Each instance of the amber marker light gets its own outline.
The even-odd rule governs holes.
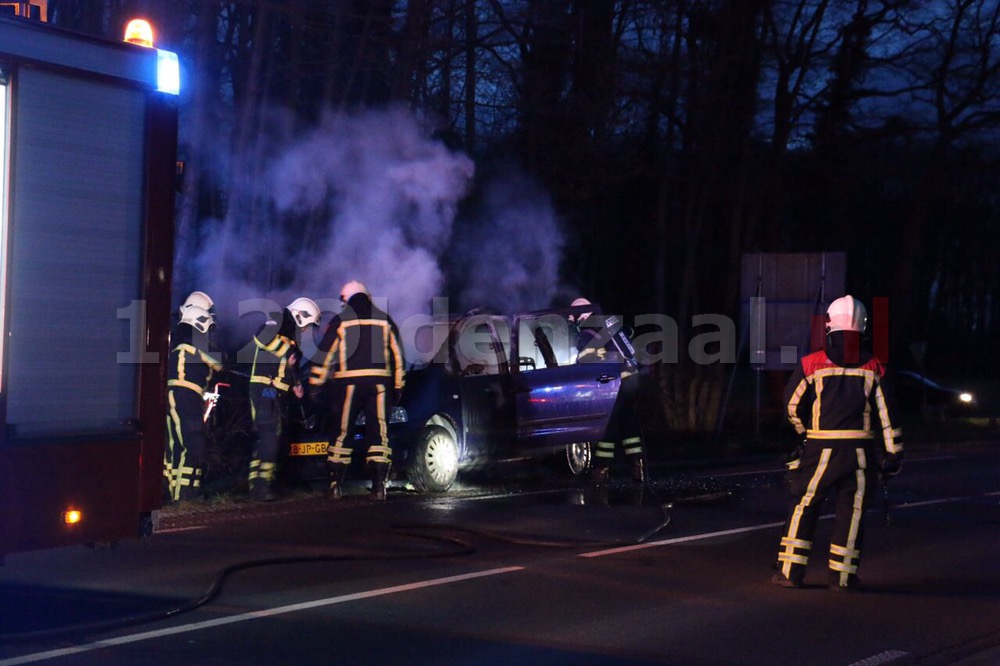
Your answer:
[[[124,37],[124,41],[130,43],[149,48],[152,48],[154,43],[153,34],[153,30],[149,22],[143,19],[133,19],[126,26]]]
[[[62,513],[62,516],[64,524],[69,525],[74,525],[79,524],[82,520],[83,516],[81,510],[69,509]]]
[[[180,89],[180,64],[176,53],[156,48],[157,61],[156,66],[156,82],[158,91],[174,95],[179,95]],[[132,19],[126,26],[123,41],[152,49],[154,48],[154,33],[151,25],[146,19]]]

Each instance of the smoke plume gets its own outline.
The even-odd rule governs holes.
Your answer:
[[[319,302],[327,320],[339,310],[339,289],[347,280],[362,280],[378,303],[401,325],[409,316],[430,314],[432,299],[451,293],[450,311],[485,305],[505,310],[532,309],[547,306],[557,287],[562,238],[553,209],[546,195],[524,175],[504,175],[483,183],[474,182],[475,166],[467,155],[449,149],[408,111],[392,110],[357,115],[333,115],[291,144],[275,149],[268,172],[242,178],[230,176],[230,201],[253,201],[256,205],[230,205],[226,219],[199,223],[203,233],[193,256],[184,256],[182,244],[177,261],[188,277],[176,300],[194,288],[206,291],[214,298],[222,342],[231,347],[245,345],[265,318],[264,311],[282,307],[301,295]],[[482,191],[469,217],[456,222],[459,208],[474,186]],[[413,343],[404,339],[410,358]],[[267,213],[246,214],[243,209]]]
[[[474,214],[471,224],[462,227],[455,240],[454,278],[457,282],[458,300],[464,307],[489,306],[505,312],[540,309],[549,306],[559,287],[559,262],[564,242],[555,212],[548,196],[534,181],[517,171],[509,170],[485,183],[481,202]]]

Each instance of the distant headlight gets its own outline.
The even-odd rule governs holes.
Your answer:
[[[391,411],[388,421],[389,424],[408,423],[408,414],[405,408],[401,406],[394,406]],[[364,426],[366,423],[365,413],[361,412],[356,421],[356,426]]]
[[[975,401],[972,393],[966,392],[962,392],[959,396],[959,401],[966,404],[970,404]]]

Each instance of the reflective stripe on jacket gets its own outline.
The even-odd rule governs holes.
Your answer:
[[[351,299],[350,307],[330,322],[318,349],[323,354],[321,362],[312,367],[309,382],[313,386],[321,386],[331,379],[342,380],[352,383],[378,383],[402,390],[404,383],[404,359],[396,325],[388,315],[375,307],[365,298],[358,296]]]
[[[177,387],[190,389],[201,396],[210,383],[214,373],[223,370],[220,362],[203,350],[198,348],[192,343],[184,342],[177,345],[171,350],[167,384],[171,388]]]
[[[856,440],[873,439],[879,434],[888,453],[901,453],[903,449],[901,430],[893,425],[890,403],[883,389],[884,368],[877,359],[871,358],[856,367],[844,367],[836,364],[828,357],[826,351],[818,351],[802,358],[788,384],[789,389],[786,396],[787,416],[797,433],[811,439],[833,440],[837,439]]]
[[[295,342],[287,336],[277,332],[277,324],[273,321],[268,321],[253,338],[255,349],[253,364],[251,370],[250,383],[262,384],[273,387],[281,391],[288,391],[295,381],[295,369],[289,365],[289,360],[296,348]]]

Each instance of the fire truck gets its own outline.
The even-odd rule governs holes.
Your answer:
[[[166,407],[164,392],[169,331],[179,83],[177,54],[153,47],[149,24],[137,23],[128,42],[100,39],[59,29],[47,23],[37,3],[0,3],[0,562],[6,554],[77,544],[108,544],[151,530],[151,513],[160,507]]]

